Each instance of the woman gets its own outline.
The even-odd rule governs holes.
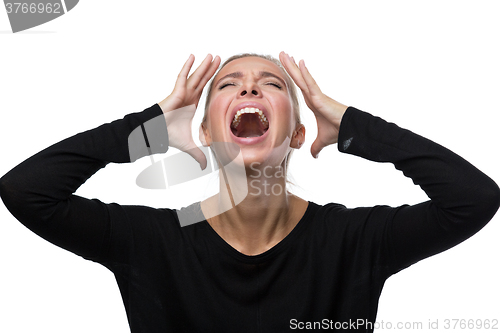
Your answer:
[[[136,206],[124,206],[85,199],[72,194],[85,180],[109,162],[122,163],[133,160],[127,148],[129,135],[140,126],[150,153],[166,151],[167,144],[187,152],[205,168],[207,160],[191,139],[189,106],[197,105],[204,87],[219,67],[220,59],[208,56],[192,75],[188,76],[195,57],[190,56],[179,75],[173,92],[164,100],[143,111],[64,140],[33,156],[1,178],[0,193],[7,207],[17,219],[42,237],[85,258],[101,263],[114,273],[121,292],[132,332],[280,332],[304,328],[372,332],[378,301],[384,282],[389,276],[422,259],[454,246],[478,231],[492,218],[499,206],[500,190],[493,181],[459,156],[428,140],[355,108],[344,106],[322,93],[302,61],[297,66],[291,57],[281,52],[280,59],[286,72],[270,58],[248,55],[231,59],[222,66],[210,85],[200,137],[203,144],[212,147],[219,163],[221,188],[218,195],[179,211]],[[315,158],[324,147],[339,142],[338,150],[378,162],[390,162],[423,189],[431,200],[416,205],[393,208],[385,206],[349,209],[339,204],[316,205],[286,192],[286,168],[291,149],[299,149],[305,140],[305,130],[300,121],[293,85],[286,71],[297,85],[317,119],[318,135],[310,150]],[[148,120],[164,116],[162,139],[150,140]],[[241,167],[245,170],[244,188],[232,184],[241,184]],[[192,223],[181,224],[186,215]]]

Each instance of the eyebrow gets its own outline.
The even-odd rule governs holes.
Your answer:
[[[243,77],[243,76],[242,72],[232,72],[234,73],[230,73],[226,75],[217,81],[216,87],[219,83],[219,82],[225,79],[230,77],[233,78],[239,78]]]
[[[285,82],[282,78],[275,74],[270,72],[264,71],[260,71],[259,74],[259,78],[272,77],[278,79],[285,87],[287,86]],[[216,87],[219,83],[219,82],[227,78],[240,78],[244,76],[243,73],[238,71],[238,72],[229,73],[217,81]]]
[[[265,71],[261,71],[259,72],[259,76],[260,78],[267,77],[272,77],[278,79],[285,87],[287,86],[285,82],[282,78],[275,74],[270,72]]]

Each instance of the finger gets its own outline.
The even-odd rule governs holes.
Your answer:
[[[210,66],[212,62],[212,55],[210,54],[209,53],[199,66],[188,79],[188,84],[190,88],[196,89],[198,86],[201,80],[207,71]]]
[[[188,59],[183,66],[178,76],[178,78],[182,78],[187,79],[189,72],[193,64],[195,59],[194,55],[190,54],[189,58]]]
[[[312,76],[305,65],[305,64],[304,60],[300,60],[302,61],[299,61],[299,68],[306,85],[310,94],[320,94],[321,90]]]
[[[187,79],[189,73],[193,64],[195,59],[194,55],[191,54],[188,59],[183,66],[181,70],[178,75],[174,88],[174,90],[185,86]]]
[[[216,72],[220,64],[221,60],[219,56],[216,56],[211,64],[211,65],[199,83],[198,87],[196,88],[199,90],[203,90],[203,89],[207,83],[213,76]]]
[[[321,150],[325,147],[324,144],[321,143],[318,137],[316,139],[311,146],[311,150],[310,148],[311,153],[314,158],[318,158],[318,156]]]
[[[289,55],[285,54],[287,53],[282,52],[281,54],[280,52],[280,59],[285,69],[297,85],[303,92],[303,93],[307,93],[308,89],[304,79],[303,80],[302,74],[300,70],[295,63],[293,63]]]
[[[310,103],[311,97],[307,85],[303,78],[299,68],[292,57],[283,52],[280,53],[280,58],[282,62],[290,76],[296,84],[301,90],[305,101],[309,108],[313,109],[311,102]]]
[[[186,150],[184,151],[189,154],[191,156],[199,163],[202,170],[204,170],[207,166],[207,160],[205,155],[201,150],[201,149],[196,146],[193,141],[192,147],[193,146],[194,147]]]
[[[280,60],[286,71],[291,75],[296,75],[300,74],[300,70],[298,68],[292,61],[288,54],[287,54],[284,52],[280,52],[279,57]]]
[[[292,63],[291,59],[288,54],[287,54],[284,52],[280,52],[279,57],[280,60],[282,64],[285,69],[291,76],[300,74],[300,70]]]

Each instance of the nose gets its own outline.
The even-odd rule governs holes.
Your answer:
[[[260,88],[257,86],[253,84],[247,84],[243,85],[239,92],[238,97],[251,97],[249,96],[256,97],[261,97],[262,94]]]

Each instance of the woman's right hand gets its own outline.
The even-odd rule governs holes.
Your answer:
[[[190,55],[179,74],[174,88],[171,94],[158,104],[164,113],[167,127],[169,142],[169,146],[174,147],[191,155],[200,165],[203,170],[207,164],[206,158],[202,151],[198,148],[194,142],[191,129],[192,121],[202,93],[205,86],[212,76],[214,75],[220,64],[220,57],[216,56],[213,60],[211,55],[209,54],[195,71],[188,77],[190,71],[195,59],[194,55]]]

